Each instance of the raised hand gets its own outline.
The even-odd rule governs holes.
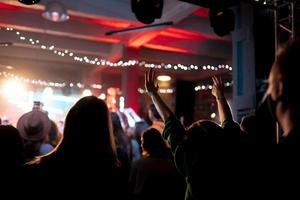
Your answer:
[[[212,79],[213,80],[212,95],[215,96],[216,99],[220,99],[224,98],[224,85],[221,78],[219,77],[213,76]]]
[[[159,87],[157,83],[155,83],[155,77],[156,77],[155,73],[152,68],[146,72],[145,77],[145,88],[147,92],[150,96],[157,93]]]

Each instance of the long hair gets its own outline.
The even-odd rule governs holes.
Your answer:
[[[112,166],[116,166],[118,162],[116,154],[116,148],[113,135],[110,115],[106,103],[102,100],[94,96],[88,96],[80,99],[70,110],[67,115],[65,123],[64,134],[63,138],[60,144],[58,145],[57,152],[64,154],[64,157],[70,159],[75,159],[80,160],[80,156],[83,156],[85,158],[92,158],[91,161],[93,162],[97,162],[101,161],[101,165],[110,167]]]
[[[281,75],[283,83],[283,89],[282,102],[286,105],[291,106],[295,109],[295,108],[298,110],[295,110],[295,114],[300,110],[299,102],[300,98],[297,92],[294,91],[298,91],[299,87],[296,83],[298,82],[299,78],[298,72],[298,68],[300,64],[299,54],[300,50],[300,38],[296,38],[294,39],[290,39],[289,41],[282,45],[280,50],[279,51],[276,62],[275,61],[275,66],[278,70],[280,75]]]

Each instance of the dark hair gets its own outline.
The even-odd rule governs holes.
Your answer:
[[[88,96],[80,99],[70,110],[67,115],[65,123],[64,131],[64,135],[60,145],[58,145],[57,151],[62,153],[71,158],[79,159],[78,156],[89,156],[94,157],[95,162],[99,161],[101,158],[102,165],[111,166],[116,166],[118,162],[117,160],[115,143],[112,131],[112,127],[110,114],[106,104],[104,101],[94,96]]]
[[[168,149],[164,140],[161,135],[161,134],[157,129],[153,128],[150,128],[145,131],[144,131],[142,135],[143,141],[142,145],[144,150],[152,157],[155,157],[164,158],[168,157]]]
[[[256,116],[252,114],[248,114],[250,115],[243,116],[241,121],[240,126],[242,130],[243,131],[250,134],[254,133],[256,130],[257,123],[256,118]]]
[[[161,118],[161,117],[156,108],[154,104],[150,104],[149,106],[149,110],[151,110],[151,113],[152,111],[154,117],[156,118],[154,119],[160,120]]]
[[[190,125],[187,130],[187,134],[192,146],[203,146],[207,145],[216,144],[216,145],[225,143],[227,142],[223,140],[226,139],[223,129],[219,126],[219,125],[212,121],[206,120],[199,120]]]
[[[49,120],[51,121],[51,127],[49,133],[49,143],[54,147],[56,147],[58,144],[60,140],[61,139],[60,134],[58,130],[58,128],[56,124],[53,120]]]
[[[299,104],[300,97],[296,91],[299,89],[297,83],[299,79],[298,70],[298,69],[300,65],[300,60],[299,56],[300,48],[300,42],[299,38],[295,39],[292,39],[285,43],[279,51],[275,65],[279,71],[280,74],[282,78],[283,84],[283,93],[282,100],[283,104],[287,105],[296,106]]]
[[[23,142],[18,130],[14,127],[10,125],[5,126],[1,124],[0,129],[0,147],[1,167],[5,167],[7,166],[8,168],[19,167],[25,162],[24,149]]]

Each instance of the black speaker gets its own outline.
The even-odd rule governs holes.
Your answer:
[[[232,31],[234,30],[235,26],[235,16],[233,11],[229,9],[210,9],[209,13],[210,23],[211,26],[216,34],[221,37],[227,35]]]
[[[31,5],[36,4],[40,2],[40,0],[17,0],[21,3],[27,5]]]
[[[195,89],[194,91],[195,83],[190,81],[184,81],[180,80],[176,82],[176,88],[175,109],[175,113],[178,118],[183,117],[184,117],[184,122],[186,126],[190,125],[194,120],[193,118],[194,114],[195,94]]]
[[[163,9],[163,0],[131,0],[131,8],[133,13],[135,13],[136,18],[141,22],[145,24],[149,24],[153,22],[157,18],[161,18]]]

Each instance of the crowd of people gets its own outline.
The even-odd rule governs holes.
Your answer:
[[[297,68],[300,63],[297,56],[300,51],[300,41],[295,39],[286,43],[279,52],[270,72],[265,100],[271,114],[278,123],[282,131],[277,144],[273,144],[268,130],[264,128],[264,120],[257,111],[254,115],[244,117],[240,125],[234,121],[224,93],[222,80],[218,77],[212,77],[213,85],[212,94],[217,101],[220,124],[204,119],[195,122],[186,128],[162,99],[159,95],[155,72],[151,69],[145,73],[145,88],[153,103],[149,108],[149,117],[152,121],[152,125],[145,122],[137,124],[134,130],[122,126],[120,116],[116,113],[110,113],[105,101],[93,96],[83,97],[71,108],[66,117],[62,138],[54,122],[49,119],[46,113],[36,109],[26,113],[18,120],[17,127],[6,125],[0,125],[0,154],[1,160],[0,181],[4,183],[18,183],[28,191],[37,191],[42,192],[53,198],[57,198],[58,194],[81,197],[88,199],[130,199],[134,200],[167,199],[182,199],[191,200],[204,198],[227,197],[250,198],[265,195],[270,195],[277,190],[292,192],[291,179],[298,180],[297,150],[300,139],[299,127],[297,123],[300,115],[299,104],[300,97],[297,93]],[[26,184],[29,179],[31,184]],[[289,190],[284,189],[289,186]]]

